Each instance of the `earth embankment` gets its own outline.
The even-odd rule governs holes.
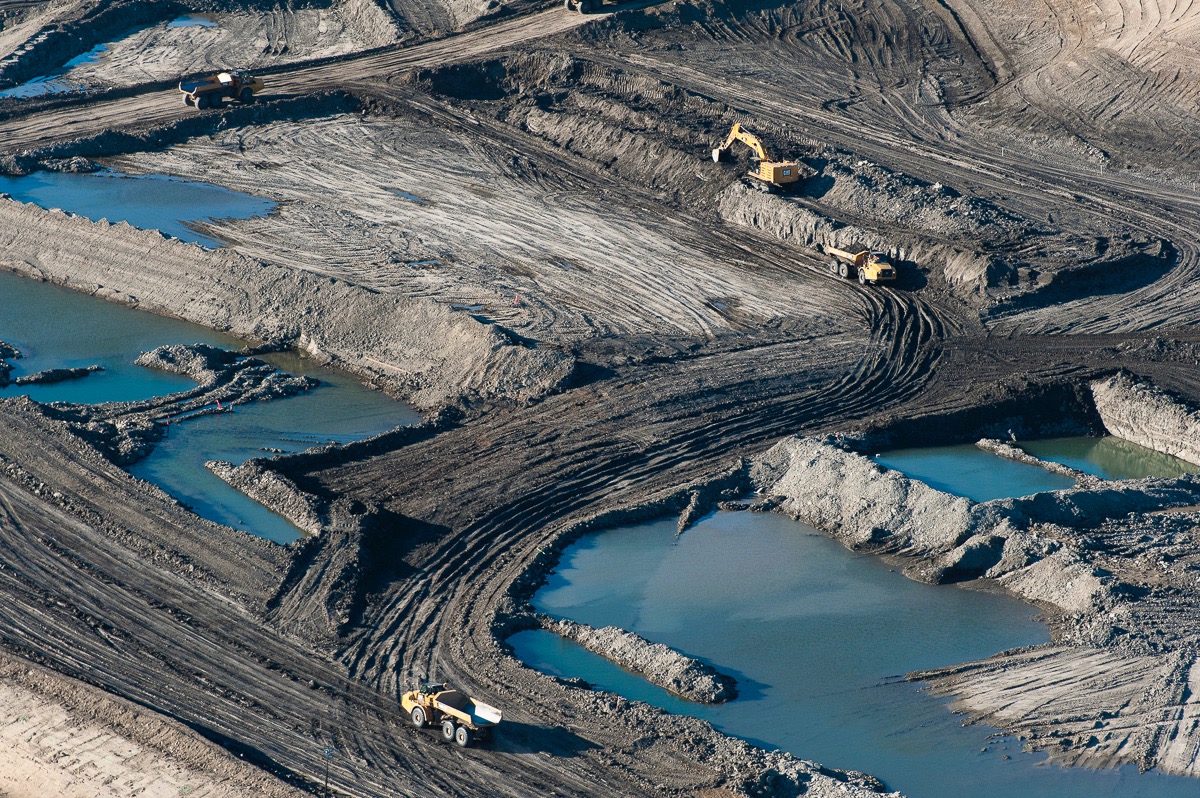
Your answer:
[[[50,281],[147,310],[175,316],[249,339],[296,347],[318,359],[332,361],[401,392],[418,407],[431,408],[462,400],[535,399],[560,386],[572,371],[570,355],[512,340],[498,329],[443,307],[416,299],[378,294],[351,284],[258,262],[229,250],[212,251],[118,223],[97,222],[8,200],[0,200],[1,264],[19,274]]]

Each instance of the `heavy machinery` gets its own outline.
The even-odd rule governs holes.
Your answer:
[[[800,163],[793,161],[776,161],[772,159],[758,137],[742,128],[741,123],[735,123],[723,143],[712,151],[713,161],[719,163],[725,158],[729,149],[734,143],[739,141],[748,146],[754,153],[755,167],[747,175],[757,187],[770,190],[783,188],[797,181],[801,175]]]
[[[183,82],[179,83],[179,89],[183,94],[184,104],[202,109],[220,107],[224,98],[234,99],[244,103],[254,103],[255,95],[263,89],[265,85],[262,79],[255,77],[245,70],[231,70],[222,72],[200,81]]]
[[[581,14],[595,13],[599,11],[605,0],[563,0],[564,8],[569,11],[575,11]]]
[[[896,271],[884,254],[861,247],[853,247],[848,251],[825,245],[824,253],[829,256],[829,266],[832,273],[851,280],[856,276],[860,284],[870,284],[875,285],[881,282],[888,282],[896,280]]]
[[[431,725],[440,726],[442,737],[447,742],[451,741],[463,748],[469,747],[474,740],[488,736],[501,721],[501,710],[472,698],[444,683],[422,681],[417,689],[406,692],[401,698],[401,705],[415,727],[422,728]]]

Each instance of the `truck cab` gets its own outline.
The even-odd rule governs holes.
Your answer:
[[[887,282],[895,280],[896,271],[885,254],[878,252],[868,252],[861,262],[856,264],[857,277],[860,284]]]

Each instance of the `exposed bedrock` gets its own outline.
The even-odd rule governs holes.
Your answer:
[[[0,200],[0,267],[59,284],[252,339],[301,348],[318,359],[333,361],[406,395],[415,406],[431,408],[462,401],[533,400],[561,386],[573,370],[573,360],[568,354],[519,340],[500,329],[428,301],[406,297],[382,295],[350,283],[265,264],[229,250],[210,250],[121,223],[97,222],[8,200]]]
[[[630,631],[610,626],[599,629],[565,619],[558,619],[542,615],[539,620],[543,628],[572,640],[588,650],[606,658],[618,665],[679,696],[699,703],[712,704],[724,703],[737,697],[736,680],[709,665],[660,643],[653,643]]]
[[[1200,413],[1178,401],[1159,389],[1123,372],[1109,378],[1091,383],[1091,389],[1096,407],[1106,428],[1111,434],[1142,446],[1200,464]]]

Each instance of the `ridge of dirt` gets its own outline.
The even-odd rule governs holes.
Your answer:
[[[247,338],[296,346],[317,358],[352,368],[407,396],[418,407],[431,408],[460,401],[530,400],[558,388],[571,373],[570,356],[516,341],[491,327],[422,300],[380,295],[354,285],[270,266],[225,249],[210,250],[118,223],[114,225],[47,211],[10,200],[0,200],[0,237],[4,245],[3,264],[15,272],[77,288],[147,310],[175,315]],[[276,296],[271,309],[260,302],[265,292]],[[65,240],[88,241],[86,248],[60,243]],[[404,317],[403,328],[389,320]]]
[[[538,621],[546,630],[576,642],[586,649],[606,658],[625,669],[640,674],[649,681],[675,694],[696,702],[710,704],[724,703],[737,697],[736,680],[709,665],[659,643],[653,643],[632,632],[611,626],[598,629],[568,620],[539,616]]]

